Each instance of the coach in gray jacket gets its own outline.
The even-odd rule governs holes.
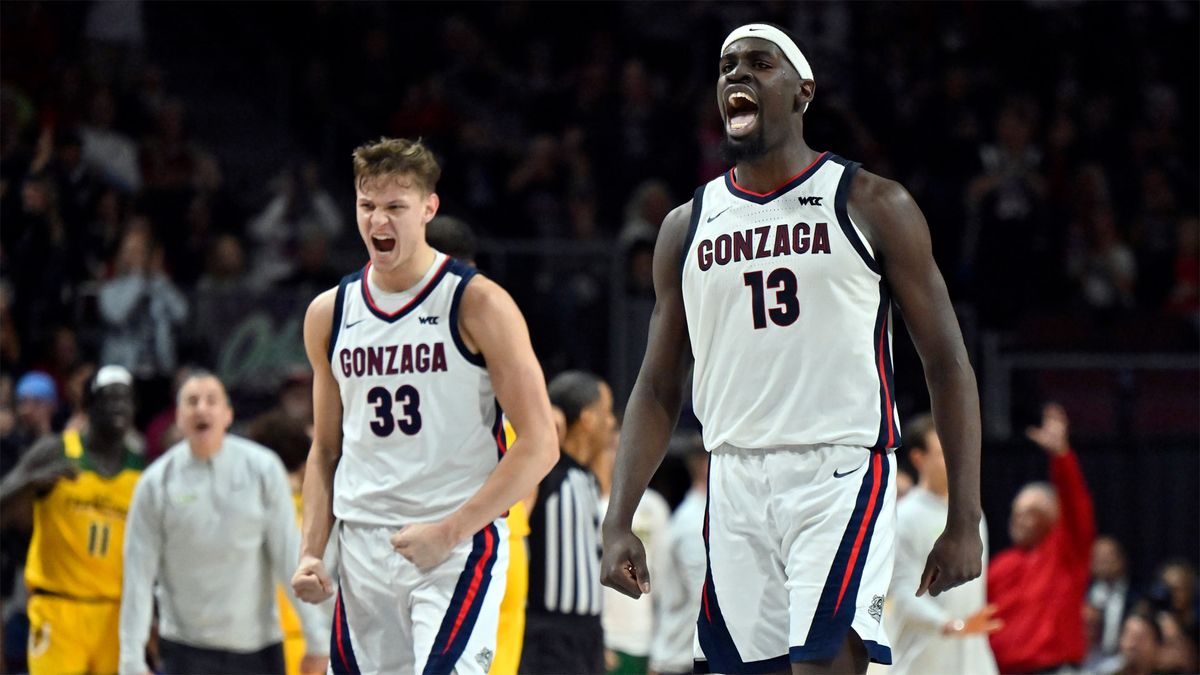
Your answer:
[[[284,662],[275,588],[278,581],[291,593],[290,578],[299,552],[299,535],[287,476],[279,457],[264,447],[226,432],[234,416],[223,385],[212,373],[199,372],[191,375],[178,392],[177,423],[187,439],[171,448],[141,475],[128,516],[124,552],[124,587],[120,617],[121,673],[141,675],[150,671],[144,653],[150,630],[154,597],[158,599],[161,666],[165,673],[283,673]],[[319,606],[294,602],[302,622],[308,649],[302,671],[326,671],[330,617]]]

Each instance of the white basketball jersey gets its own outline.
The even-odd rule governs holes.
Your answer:
[[[476,270],[439,252],[434,263],[435,272],[409,303],[390,315],[376,305],[367,282],[370,264],[340,282],[336,300],[329,356],[343,405],[342,454],[334,478],[333,510],[336,518],[358,524],[392,526],[437,520],[456,510],[480,488],[505,452],[501,414],[482,356],[469,353],[458,331],[459,304],[464,290]]]
[[[738,186],[733,170],[697,189],[693,200],[691,223],[682,266],[682,292],[694,361],[693,403],[709,450],[726,443],[743,449],[790,445],[842,444],[879,449],[894,448],[901,443],[892,377],[890,296],[871,247],[847,213],[850,182],[860,165],[824,152],[807,168],[771,194],[757,194]]]

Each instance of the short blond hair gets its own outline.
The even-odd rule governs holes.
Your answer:
[[[441,173],[440,167],[432,151],[419,140],[414,140],[382,137],[378,140],[360,146],[353,151],[353,160],[355,185],[359,188],[383,178],[410,177],[418,188],[427,194],[434,192]]]

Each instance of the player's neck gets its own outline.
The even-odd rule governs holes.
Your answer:
[[[391,269],[386,269],[371,265],[369,283],[373,284],[381,290],[388,293],[398,293],[408,290],[418,284],[425,276],[436,258],[436,251],[423,241],[416,251],[403,264]]]
[[[739,161],[735,168],[735,178],[738,185],[748,190],[763,194],[776,190],[810,166],[821,155],[810,147],[801,139],[797,142],[785,143],[756,159]]]

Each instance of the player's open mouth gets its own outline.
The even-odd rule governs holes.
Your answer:
[[[371,238],[372,245],[377,251],[384,252],[389,252],[393,250],[395,246],[396,240],[390,236],[384,235],[373,235]]]
[[[751,131],[757,121],[759,108],[757,101],[752,94],[741,91],[736,91],[728,95],[726,105],[727,127],[729,135],[738,137],[746,135]]]
[[[195,424],[195,429],[197,433],[203,433],[207,431],[211,428],[211,424],[206,421],[200,421]]]

